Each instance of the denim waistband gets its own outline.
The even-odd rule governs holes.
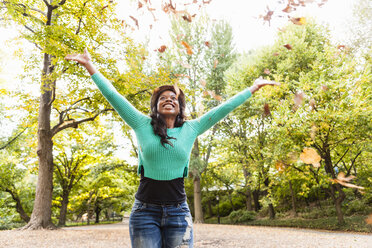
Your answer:
[[[180,207],[181,205],[186,203],[187,205],[187,202],[185,201],[177,203],[150,203],[144,202],[135,198],[135,200],[134,204],[138,203],[140,204],[144,204],[142,205],[147,206],[164,207],[169,207],[173,206]]]

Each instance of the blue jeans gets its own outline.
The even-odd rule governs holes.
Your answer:
[[[193,241],[192,218],[188,205],[186,202],[174,205],[161,205],[144,203],[136,199],[134,203],[130,217],[129,224],[131,243],[133,248],[164,248],[187,247],[193,247]]]

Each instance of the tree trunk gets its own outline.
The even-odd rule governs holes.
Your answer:
[[[275,211],[272,203],[269,203],[268,208],[269,206],[268,210],[269,208],[269,215],[270,219],[274,219],[275,217]]]
[[[195,213],[194,220],[195,223],[204,223],[203,213],[201,201],[201,191],[200,178],[198,175],[194,175],[193,186],[194,184],[194,209]]]
[[[261,206],[259,202],[259,190],[255,190],[251,193],[253,194],[254,206],[255,211],[258,212],[261,208]]]
[[[289,180],[289,187],[291,195],[292,205],[293,216],[296,217],[297,217],[296,201],[295,196],[292,185],[291,180]]]
[[[250,187],[247,187],[246,194],[245,192],[246,200],[246,208],[248,211],[252,211],[253,210],[252,205],[252,193]]]
[[[52,223],[51,216],[52,191],[53,189],[53,147],[52,134],[50,126],[50,122],[51,108],[53,100],[53,95],[55,84],[55,82],[50,82],[47,77],[52,73],[51,57],[49,54],[44,54],[44,65],[42,78],[42,82],[38,121],[38,131],[37,135],[38,139],[38,146],[37,151],[39,166],[37,183],[36,188],[35,200],[31,219],[27,225],[21,229],[32,229],[32,230],[45,228],[46,229],[54,229],[55,225]]]
[[[99,223],[99,218],[101,210],[102,209],[98,206],[96,206],[95,209],[95,223]],[[114,220],[115,222],[115,219]]]
[[[13,199],[16,203],[16,210],[20,215],[21,219],[25,221],[27,223],[29,222],[30,218],[26,213],[24,210],[23,205],[22,207],[21,201],[17,193],[16,192],[9,189],[5,189],[6,192],[10,193]]]
[[[65,226],[66,222],[67,208],[69,201],[69,192],[63,192],[62,197],[61,207],[60,210],[59,221],[58,226]]]

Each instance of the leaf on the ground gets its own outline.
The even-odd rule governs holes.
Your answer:
[[[304,148],[302,154],[301,152],[300,157],[301,161],[302,161],[307,164],[311,164],[315,167],[320,167],[320,164],[321,158],[315,149],[311,148]]]
[[[289,44],[284,44],[286,45],[282,45],[289,50],[293,49],[291,48],[293,47]]]
[[[290,19],[292,23],[294,23],[296,25],[302,25],[306,24],[306,19],[304,17],[301,17],[297,18],[292,18]]]
[[[187,42],[183,41],[181,41],[181,43],[186,49],[188,55],[192,55],[193,53],[192,48]]]
[[[270,70],[266,68],[265,70],[264,68],[264,74],[270,75]]]

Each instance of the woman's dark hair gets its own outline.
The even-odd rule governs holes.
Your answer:
[[[165,143],[170,145],[173,146],[169,139],[176,139],[167,135],[167,128],[166,123],[162,115],[158,113],[157,105],[160,95],[165,91],[171,91],[177,94],[174,86],[170,85],[164,85],[154,89],[153,93],[151,97],[151,112],[150,116],[152,119],[151,123],[153,130],[156,135],[160,136],[161,140],[161,144],[165,147]],[[182,126],[186,118],[185,113],[185,109],[186,103],[184,94],[180,88],[179,93],[178,99],[180,111],[176,118],[175,122],[174,127],[178,127]]]

